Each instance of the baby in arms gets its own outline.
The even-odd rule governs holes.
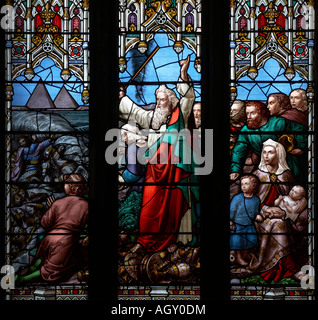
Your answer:
[[[285,219],[290,219],[295,222],[299,214],[306,208],[307,202],[306,197],[305,199],[306,194],[305,190],[301,185],[297,185],[292,188],[287,196],[280,195],[275,201],[274,205],[278,207],[285,212]],[[276,215],[273,213],[267,213],[266,211],[261,214],[265,217],[274,218],[281,218],[281,215]]]

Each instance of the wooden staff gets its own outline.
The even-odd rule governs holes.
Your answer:
[[[125,91],[127,88],[130,84],[138,75],[148,62],[149,62],[159,49],[159,47],[158,45],[145,61],[140,67],[137,71],[129,81],[123,88]]]

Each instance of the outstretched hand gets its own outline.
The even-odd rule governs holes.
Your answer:
[[[179,61],[179,64],[181,68],[180,71],[180,76],[183,81],[189,81],[187,72],[189,67],[190,61],[190,55],[187,55],[189,56],[185,59]]]
[[[239,173],[235,172],[234,172],[230,174],[230,180],[234,181],[238,179],[240,175]]]
[[[55,195],[52,195],[47,198],[47,203],[48,207],[51,207],[55,200],[56,200],[54,196]]]
[[[274,207],[268,207],[266,211],[268,212],[269,216],[270,219],[274,217],[277,218],[284,218],[285,214],[285,211],[284,211],[278,207],[272,206]]]

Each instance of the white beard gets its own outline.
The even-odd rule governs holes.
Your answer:
[[[161,126],[167,122],[168,118],[168,117],[171,113],[169,108],[160,108],[156,107],[154,113],[151,126],[153,130],[158,130]]]

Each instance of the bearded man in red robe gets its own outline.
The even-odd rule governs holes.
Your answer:
[[[176,88],[180,96],[180,101],[173,90],[169,89],[163,84],[156,91],[156,106],[154,110],[148,110],[133,103],[131,99],[125,95],[125,91],[120,91],[119,98],[120,98],[119,113],[122,119],[136,123],[142,129],[149,129],[148,142],[148,149],[145,154],[147,165],[139,225],[139,234],[136,248],[144,248],[148,251],[161,251],[176,242],[182,217],[188,211],[190,198],[194,195],[198,199],[198,192],[197,187],[191,187],[191,193],[186,183],[195,182],[196,178],[193,173],[193,164],[183,160],[184,142],[188,138],[177,134],[187,127],[188,118],[191,112],[195,96],[193,88],[189,82],[191,80],[187,73],[190,60],[190,55],[188,58],[180,61],[180,76]]]

